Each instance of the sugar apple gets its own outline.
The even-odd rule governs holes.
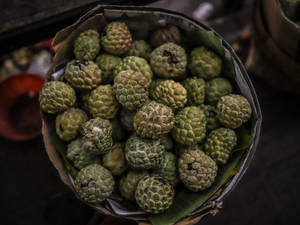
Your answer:
[[[163,134],[160,138],[161,143],[165,148],[166,151],[169,151],[173,149],[174,145],[173,141],[170,135],[168,134],[164,135]]]
[[[104,50],[109,53],[113,55],[121,55],[125,53],[131,48],[132,42],[132,37],[130,31],[128,27],[125,23],[121,22],[110,22],[105,28],[102,34],[101,39],[101,43]]]
[[[91,119],[82,125],[81,134],[82,132],[83,138],[83,146],[86,151],[89,151],[95,154],[104,154],[111,150],[112,145],[113,147],[112,132],[112,126],[109,120],[107,120],[99,118],[93,118],[95,119]]]
[[[198,76],[206,80],[212,79],[213,78],[219,75],[222,69],[222,60],[217,54],[212,51],[211,51],[204,47],[200,47],[193,49],[190,55],[189,65],[188,66],[191,72],[194,76]]]
[[[144,58],[147,60],[149,60],[150,54],[152,50],[150,46],[146,41],[142,40],[137,40],[135,41],[134,41],[130,49],[127,54],[127,55],[132,56],[136,56]]]
[[[144,139],[136,135],[132,135],[126,142],[125,147],[125,156],[129,166],[134,169],[148,169],[156,167],[161,163],[163,152],[164,154],[164,146],[161,144],[159,138],[158,140]]]
[[[125,136],[125,132],[121,125],[121,124],[118,118],[115,118],[111,120],[112,128],[112,135],[113,141],[121,141]]]
[[[219,127],[220,127],[220,125],[217,116],[217,111],[215,106],[202,104],[198,107],[204,111],[206,117],[207,125],[206,124],[207,131],[210,131]]]
[[[176,43],[178,44],[180,42],[181,38],[180,30],[175,26],[173,25],[168,25],[168,26],[161,28],[158,29],[154,31],[150,38],[151,45],[155,47],[157,47],[165,43],[170,42]]]
[[[115,97],[114,92],[113,94],[113,89],[112,85],[108,84],[106,85],[100,85],[90,93],[90,95],[88,99],[88,105],[90,114],[95,118],[95,117],[99,117],[105,119],[110,119],[115,117],[119,108],[119,104]]]
[[[145,170],[129,170],[126,175],[121,178],[119,185],[119,189],[121,194],[125,199],[134,200],[134,197],[137,185],[140,180],[144,177],[150,174]]]
[[[172,186],[176,186],[179,182],[179,180],[177,168],[177,158],[173,153],[169,152],[165,152],[163,156],[161,164],[156,168],[153,170],[153,174],[157,175],[163,178],[169,182]]]
[[[148,213],[154,214],[161,213],[165,211],[172,205],[175,194],[173,187],[164,179],[158,176],[146,176],[139,181],[136,190],[135,194],[135,198],[137,203],[141,209]]]
[[[120,64],[122,60],[120,57],[107,54],[103,53],[98,56],[95,61],[98,67],[101,69],[102,73],[102,79],[101,83],[103,84],[107,84],[112,83],[114,77],[113,75],[113,71],[116,66]]]
[[[76,100],[76,97],[74,89],[67,84],[64,83],[60,81],[51,81],[46,83],[40,93],[39,100],[41,109],[45,112],[47,113],[54,114],[65,111],[67,109],[73,106]]]
[[[104,167],[110,170],[113,175],[120,175],[125,171],[127,167],[125,159],[124,150],[124,144],[120,143],[115,143],[110,151],[103,155],[103,159],[102,159]]]
[[[94,155],[87,151],[85,151],[82,145],[82,138],[78,138],[68,144],[67,150],[67,154],[66,155],[69,160],[71,160],[76,168],[81,169],[91,164],[98,164],[101,162],[100,161],[99,157]]]
[[[121,71],[127,70],[131,70],[135,71],[140,72],[151,82],[153,75],[151,68],[147,61],[143,58],[135,56],[128,56],[124,58],[123,58],[122,62],[116,66],[113,72],[115,78]]]
[[[204,144],[206,154],[207,154],[218,164],[226,164],[229,158],[233,148],[236,146],[237,142],[237,137],[233,129],[227,128],[219,128],[210,132],[206,141],[205,146]]]
[[[64,77],[67,82],[73,87],[76,89],[81,90],[90,90],[96,87],[101,81],[101,71],[97,65],[92,61],[80,60],[72,60],[67,66],[65,72]]]
[[[56,117],[56,132],[60,139],[65,141],[69,141],[75,138],[80,132],[81,125],[87,121],[88,117],[84,111],[78,108],[70,108]]]
[[[166,105],[170,107],[175,110],[184,107],[184,106],[187,102],[187,90],[178,82],[173,81],[175,80],[164,80],[159,83],[153,91],[152,94],[153,98],[158,102]]]
[[[148,95],[149,95],[148,91],[150,84],[150,83],[147,79],[141,72],[137,72],[132,70],[124,70],[126,71],[122,71],[115,77],[114,81],[113,90],[117,99],[123,106],[129,110],[135,110],[141,107],[148,99]]]
[[[99,34],[96,30],[92,29],[90,29],[80,33],[80,34],[74,43],[74,54],[76,59],[82,60],[94,60],[100,50],[100,41]]]
[[[220,123],[226,127],[230,128],[235,129],[239,127],[250,119],[252,111],[251,107],[247,99],[240,95],[232,94],[230,95],[224,96],[219,99],[217,106],[217,116]]]
[[[175,117],[175,121],[173,130],[172,131],[173,138],[174,138],[176,142],[187,145],[194,145],[200,142],[205,138],[206,132],[206,118],[204,112],[199,108],[195,106],[188,106],[190,107],[186,107],[179,111]]]
[[[205,89],[206,85],[204,79],[195,77],[191,77],[193,78],[188,78],[183,81],[183,85],[187,91],[188,104],[191,105],[196,105],[203,104],[205,99]]]
[[[138,110],[134,117],[133,125],[135,130],[138,135],[145,138],[149,138],[156,139],[165,134],[170,132],[174,125],[174,115],[172,109],[162,104],[158,103],[154,101],[151,101]]]
[[[187,61],[187,59],[185,51],[182,47],[176,44],[172,43],[166,43],[154,49],[150,55],[150,64],[153,71],[156,75],[165,78],[174,78],[179,77],[184,75],[186,71]]]
[[[164,79],[160,79],[161,78],[157,79],[153,79],[150,85],[149,92],[149,97],[152,99],[154,99],[153,92],[154,94],[154,91],[156,88],[160,83],[160,82],[164,81]]]
[[[89,203],[94,204],[99,204],[103,201],[110,196],[114,189],[114,183],[115,185],[114,179],[110,171],[98,164],[92,164],[88,166],[81,169],[77,176],[75,180],[75,189],[81,199]]]
[[[135,111],[130,111],[123,107],[122,108],[120,111],[120,121],[122,126],[126,131],[130,131],[130,132],[134,131],[133,123],[134,117],[136,113]]]
[[[206,189],[210,187],[214,183],[218,168],[214,160],[213,160],[202,151],[200,150],[191,150],[185,152],[181,154],[178,161],[178,165],[179,175],[180,179],[186,187],[188,189],[192,191],[201,191]]]
[[[231,94],[233,92],[231,84],[226,78],[219,77],[211,80],[206,83],[206,101],[211,104],[217,103],[218,100],[223,96]]]

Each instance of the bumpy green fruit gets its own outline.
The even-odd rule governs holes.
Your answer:
[[[105,119],[110,119],[115,117],[117,112],[119,108],[119,104],[114,95],[112,85],[106,84],[108,85],[101,85],[92,91],[91,92],[88,101],[88,105],[90,113],[94,118],[99,117]]]
[[[123,149],[124,149],[124,144],[120,143],[115,143],[112,148],[109,152],[103,155],[103,166],[108,169],[110,170],[113,175],[120,175],[125,171],[127,167],[126,164],[125,157]]]
[[[165,146],[161,145],[159,138],[158,140],[145,139],[141,138],[136,135],[132,135],[126,142],[125,149],[125,156],[128,163],[131,168],[138,169],[148,169],[156,167],[161,163],[163,152],[164,154],[164,147]]]
[[[134,117],[136,113],[135,111],[130,111],[125,108],[122,108],[120,112],[120,121],[124,129],[131,132],[134,131],[133,123]]]
[[[152,94],[154,99],[155,100],[160,103],[164,104],[172,108],[173,109],[178,109],[184,107],[187,101],[187,90],[178,82],[176,82],[172,80],[164,80],[159,83],[154,90]]]
[[[148,91],[150,84],[146,77],[141,74],[143,73],[132,71],[134,70],[124,70],[126,71],[122,71],[115,77],[114,81],[113,90],[117,99],[123,106],[129,110],[134,110],[140,108],[148,99]]]
[[[150,54],[152,50],[150,46],[146,41],[142,40],[136,40],[138,41],[134,41],[130,49],[127,54],[127,55],[132,56],[136,56],[144,58],[148,60],[149,60]]]
[[[163,156],[161,164],[156,168],[154,169],[153,173],[165,179],[166,180],[173,186],[177,185],[179,182],[177,167],[177,158],[173,153],[169,152],[165,152]]]
[[[90,90],[96,87],[101,81],[101,71],[97,65],[92,61],[78,60],[72,60],[67,66],[65,72],[64,77],[69,84],[76,89],[81,90]]]
[[[172,128],[173,128],[174,122],[174,115],[171,108],[162,104],[158,103],[154,101],[151,101],[143,106],[143,107],[139,109],[139,110],[136,114],[135,113],[133,126],[138,135],[145,138],[149,138],[156,139],[165,134],[169,133]]]
[[[179,176],[181,180],[188,189],[192,191],[201,191],[206,189],[210,187],[214,183],[218,168],[215,162],[208,156],[200,150],[190,150],[182,153],[178,161]]]
[[[81,199],[90,203],[94,204],[98,204],[100,203],[110,196],[113,191],[115,182],[111,173],[105,168],[98,164],[92,164],[80,170],[75,180],[75,189]]]
[[[137,185],[140,180],[146,176],[149,175],[148,171],[144,170],[130,170],[126,175],[122,177],[119,184],[119,188],[121,195],[125,198],[130,200],[134,200],[134,197]]]
[[[100,54],[96,59],[96,61],[95,61],[98,67],[101,69],[102,73],[102,79],[101,83],[103,84],[107,84],[112,82],[114,77],[113,75],[113,71],[115,67],[121,63],[122,59],[119,57],[107,54]]]
[[[171,136],[167,134],[162,136],[161,135],[160,140],[162,145],[164,146],[166,151],[169,151],[173,149],[174,144],[172,138],[170,137]]]
[[[192,77],[193,78],[188,78],[183,81],[183,85],[187,91],[188,100],[188,104],[191,105],[198,105],[203,103],[205,99],[205,86],[206,86],[205,82],[202,78]]]
[[[96,57],[100,50],[100,44],[99,33],[95,30],[91,29],[85,31],[81,33],[75,41],[74,44],[74,54],[76,59],[90,60],[94,60],[95,56]]]
[[[182,144],[189,145],[194,145],[200,142],[205,138],[206,132],[206,118],[204,113],[203,110],[202,110],[195,106],[188,106],[190,107],[186,107],[179,111],[175,117],[175,122],[174,127],[172,131],[173,138],[178,142]]]
[[[227,79],[219,77],[211,80],[206,83],[206,100],[207,102],[212,104],[215,103],[223,96],[231,94],[233,90],[231,84]]]
[[[208,80],[215,77],[219,75],[222,69],[222,60],[217,54],[212,51],[211,51],[204,47],[199,47],[197,48],[196,48],[191,52],[189,64],[188,66],[194,76],[198,76],[207,80]]]
[[[128,56],[124,58],[123,58],[122,62],[118,65],[115,68],[113,73],[115,78],[121,71],[128,70],[132,70],[137,72],[141,72],[150,82],[152,79],[153,74],[149,64],[148,63],[145,59],[140,57],[134,56]]]
[[[211,105],[205,105],[203,104],[198,107],[204,111],[206,117],[207,125],[206,124],[207,131],[210,131],[219,127],[220,127],[220,125],[217,116],[217,111],[215,107]]]
[[[91,164],[96,164],[100,163],[100,161],[99,157],[96,156],[87,151],[85,151],[82,145],[82,138],[77,138],[79,139],[76,139],[69,144],[68,143],[67,151],[67,155],[66,155],[69,160],[71,160],[76,168],[81,169]]]
[[[153,79],[150,85],[149,91],[149,95],[151,99],[154,99],[153,92],[154,94],[154,91],[156,88],[160,83],[161,82],[165,80],[163,79]]]
[[[51,114],[55,114],[63,111],[73,106],[76,100],[75,90],[68,85],[60,81],[50,81],[45,84],[40,94],[39,98],[40,106],[43,111]]]
[[[231,95],[224,96],[219,99],[217,106],[217,116],[221,124],[225,126],[226,127],[234,129],[239,127],[250,119],[252,111],[251,107],[247,99],[244,97],[240,95],[231,94]]]
[[[113,146],[112,133],[112,126],[109,120],[107,120],[99,118],[94,118],[96,119],[91,119],[82,125],[82,128],[81,132],[83,136],[83,146],[86,150],[91,152],[95,154],[104,154],[111,150],[112,144]]]
[[[136,201],[140,208],[149,213],[155,214],[164,212],[172,205],[175,194],[173,187],[164,179],[158,176],[147,176],[140,180],[138,184],[136,189],[135,196]]]
[[[236,146],[237,142],[237,137],[235,133],[232,129],[226,128],[219,128],[214,130],[208,135],[208,136],[207,140],[205,144],[205,151],[216,163],[221,164],[226,164],[230,156],[232,149]]]
[[[80,132],[81,125],[87,121],[88,117],[84,111],[80,109],[76,108],[71,108],[60,114],[56,117],[56,132],[60,139],[64,140],[65,141],[69,141],[75,138]]]
[[[118,118],[114,118],[111,122],[112,126],[112,135],[113,141],[120,141],[125,137],[125,133]]]
[[[167,43],[158,47],[154,50],[152,52],[150,55],[150,61],[151,69],[152,67],[154,73],[158,76],[166,78],[173,78],[180,77],[184,75],[186,71],[187,59],[185,51],[182,47],[176,44],[172,43]]]
[[[132,39],[130,31],[126,24],[122,22],[110,22],[105,28],[103,33],[102,34],[101,41],[103,49],[107,52],[113,55],[121,55],[127,52],[131,47],[132,43]]]

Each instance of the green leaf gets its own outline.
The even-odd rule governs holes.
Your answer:
[[[235,148],[234,147],[233,152],[242,151],[248,149],[252,141],[252,137],[250,131],[250,130],[243,126],[235,130],[237,137],[237,144]]]
[[[234,154],[229,163],[224,166],[219,168],[219,171],[214,184],[208,189],[204,191],[200,192],[194,192],[183,190],[177,193],[175,197],[174,202],[170,208],[165,212],[161,214],[153,215],[148,215],[150,222],[154,225],[170,225],[178,221],[186,216],[198,208],[209,199],[236,173],[236,169],[245,152],[241,151]]]

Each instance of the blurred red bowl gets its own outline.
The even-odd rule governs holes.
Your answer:
[[[41,120],[38,97],[39,93],[43,86],[44,80],[42,77],[36,75],[24,73],[21,73],[10,77],[0,82],[0,135],[6,138],[13,140],[28,140],[37,137],[41,132]]]

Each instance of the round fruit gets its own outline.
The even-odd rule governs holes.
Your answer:
[[[145,138],[149,138],[156,139],[165,134],[169,133],[173,127],[174,123],[174,115],[172,109],[162,104],[158,103],[154,101],[151,101],[143,106],[135,115],[133,124],[134,128],[138,135]]]
[[[108,84],[112,82],[114,77],[113,74],[113,72],[114,68],[122,62],[122,59],[119,57],[103,53],[98,56],[95,61],[98,67],[101,69],[102,73],[102,79],[101,83],[104,84]]]
[[[142,40],[136,40],[138,41],[134,41],[132,45],[130,50],[128,51],[127,55],[132,56],[136,56],[144,58],[147,60],[149,60],[150,54],[152,50],[148,43],[146,41]]]
[[[150,38],[151,45],[155,47],[157,47],[163,44],[168,42],[179,43],[181,39],[181,35],[179,30],[176,26],[172,25],[169,25],[169,26],[162,28],[158,29],[155,31],[153,33]]]
[[[192,77],[193,78],[188,78],[184,80],[182,84],[187,91],[188,103],[190,105],[198,105],[203,103],[205,99],[205,86],[206,86],[205,82],[202,78]]]
[[[54,114],[64,111],[69,108],[73,106],[76,100],[75,90],[68,85],[60,81],[50,81],[45,84],[40,94],[39,98],[40,106],[43,111],[47,113]]]
[[[208,132],[209,131],[210,131],[219,127],[220,127],[220,125],[217,116],[217,112],[216,107],[215,107],[211,105],[205,105],[203,104],[198,107],[203,110],[205,114],[207,123],[206,127]]]
[[[229,128],[235,129],[239,127],[250,119],[252,111],[251,107],[247,99],[240,95],[233,94],[225,96],[224,96],[219,99],[217,106],[217,116],[221,124]]]
[[[213,104],[215,103],[223,96],[231,94],[233,90],[232,89],[231,83],[226,79],[221,77],[219,77],[211,80],[206,83],[206,101],[209,103]]]
[[[90,60],[94,60],[100,50],[100,43],[99,34],[96,30],[90,29],[81,33],[75,41],[74,44],[74,54],[76,59]]]
[[[65,141],[69,141],[75,138],[80,132],[81,125],[87,121],[88,117],[84,111],[80,109],[76,108],[71,108],[60,114],[56,117],[56,132],[60,139],[64,140]]]
[[[126,163],[123,148],[124,150],[124,144],[119,143],[115,143],[112,148],[109,152],[103,155],[103,159],[102,159],[104,167],[110,170],[113,175],[121,175],[126,169]]]
[[[110,172],[99,164],[92,164],[80,170],[75,180],[75,189],[81,199],[90,203],[94,204],[98,204],[100,203],[110,196],[113,191],[115,183],[113,177]]]
[[[206,189],[210,187],[214,183],[218,168],[215,162],[209,156],[205,155],[205,153],[200,150],[190,150],[182,153],[178,161],[179,176],[181,180],[188,189],[192,191],[201,191]]]

